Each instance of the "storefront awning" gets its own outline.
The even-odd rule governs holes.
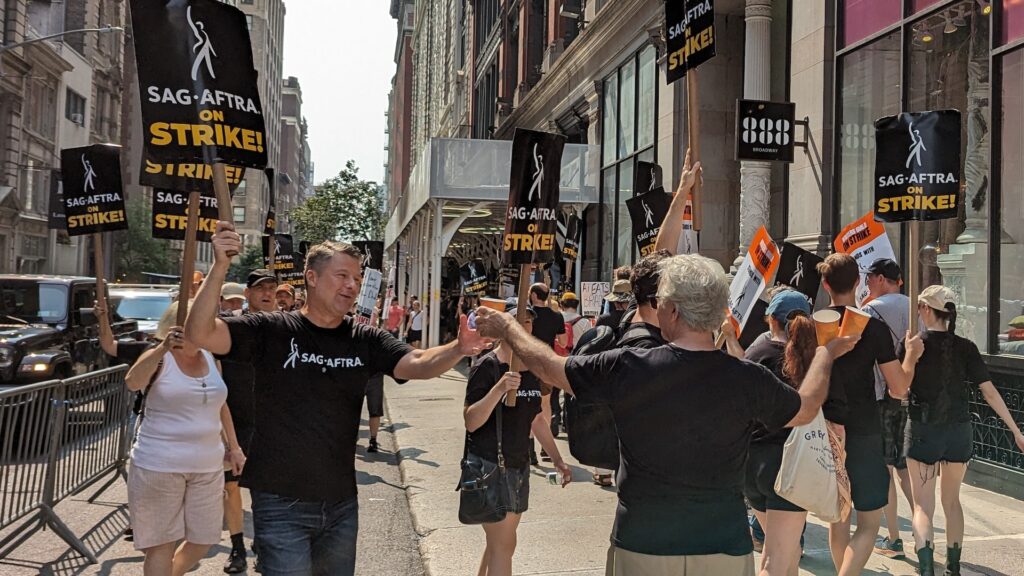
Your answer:
[[[445,139],[435,138],[429,141],[413,171],[403,196],[392,213],[385,230],[385,247],[392,246],[416,215],[432,199],[458,200],[474,202],[506,202],[508,197],[512,141],[501,140]],[[589,204],[598,202],[599,145],[567,144],[562,155],[560,198],[561,204]]]

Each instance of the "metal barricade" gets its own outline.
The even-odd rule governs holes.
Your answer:
[[[119,366],[69,379],[29,385],[0,392],[0,530],[20,522],[19,526],[0,541],[0,559],[41,529],[49,528],[94,564],[97,558],[57,515],[54,508],[61,500],[85,490],[103,480],[108,481],[89,499],[90,503],[120,477],[126,477],[131,396],[124,383],[127,366]]]

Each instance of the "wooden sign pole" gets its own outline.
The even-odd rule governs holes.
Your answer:
[[[93,233],[94,260],[97,300],[106,308],[105,271],[105,262],[102,239],[102,233]]]
[[[192,277],[194,272],[197,249],[197,235],[200,206],[200,192],[195,190],[189,193],[187,212],[187,219],[185,237],[185,245],[182,259],[178,306],[176,320],[176,325],[184,326],[188,311],[188,303],[191,295]]]
[[[222,221],[233,222],[233,216],[230,193],[227,181],[225,164],[218,162],[213,165],[213,179],[214,189],[218,205],[218,218]],[[228,256],[234,256],[238,253],[232,253]]]
[[[687,101],[688,145],[690,151],[691,165],[696,164],[700,159],[700,145],[699,136],[700,132],[698,82],[697,72],[694,68],[687,72],[686,79]],[[702,230],[702,184],[701,179],[697,178],[692,189],[692,209],[693,229],[698,231]]]
[[[919,272],[919,221],[908,221],[907,225],[908,239],[908,256],[906,270],[906,279],[907,295],[909,299],[909,328],[912,335],[916,334],[918,330],[917,297],[920,291],[918,278]]]
[[[520,266],[519,285],[517,295],[517,311],[516,318],[520,325],[524,325],[529,318],[528,303],[529,305],[529,290],[531,285],[530,278],[532,265],[526,264]],[[522,372],[526,368],[520,357],[513,353],[512,357],[510,360],[510,371],[515,372]],[[515,407],[516,403],[516,395],[506,395],[505,404],[508,407]]]

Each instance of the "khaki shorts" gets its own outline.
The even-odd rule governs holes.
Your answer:
[[[157,472],[137,467],[133,464],[129,468],[128,499],[131,524],[134,532],[134,548],[140,550],[182,540],[201,545],[214,545],[220,541],[223,521],[223,495],[224,475],[222,471],[207,473],[173,473]]]
[[[742,556],[731,556],[723,554],[683,556],[659,556],[636,553],[611,546],[608,552],[605,576],[756,576],[753,553]]]

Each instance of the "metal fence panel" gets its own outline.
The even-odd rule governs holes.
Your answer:
[[[969,403],[974,437],[974,457],[990,463],[1024,473],[1024,455],[1017,448],[1011,432],[998,416],[991,410],[977,387],[971,386],[970,391],[970,399]],[[1003,398],[1014,420],[1024,426],[1024,377],[993,373],[993,382]]]
[[[52,421],[56,411],[56,397],[61,384],[58,380],[0,392],[0,527],[6,527],[37,509],[43,498],[43,492],[50,448]]]

